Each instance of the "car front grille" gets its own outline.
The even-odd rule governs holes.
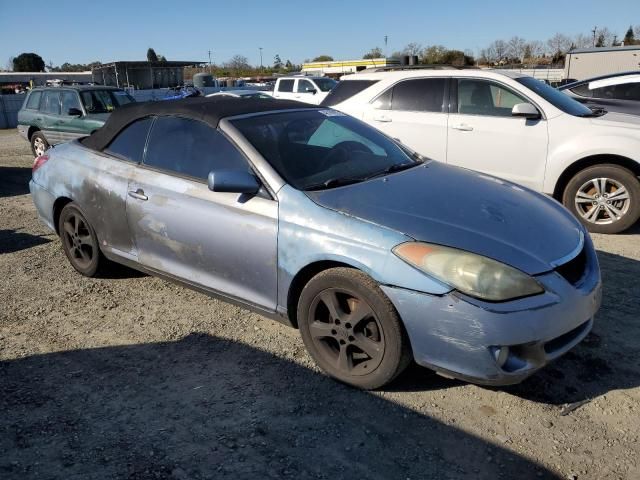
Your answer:
[[[571,260],[555,269],[562,276],[570,283],[574,285],[579,283],[586,271],[587,261],[586,249],[583,247],[579,254]]]

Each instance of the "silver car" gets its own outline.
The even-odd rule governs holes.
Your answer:
[[[60,235],[64,251],[76,271],[94,277],[109,259],[245,306],[300,329],[303,341],[318,365],[334,378],[361,388],[379,388],[394,379],[412,360],[443,375],[485,384],[516,384],[580,342],[589,332],[600,302],[601,282],[597,258],[588,233],[567,210],[550,198],[496,178],[425,159],[358,120],[331,109],[303,106],[295,102],[217,97],[137,104],[116,110],[102,129],[81,140],[58,146],[36,160],[29,188],[42,221]]]

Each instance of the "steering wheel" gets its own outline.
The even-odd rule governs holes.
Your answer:
[[[357,153],[373,154],[373,151],[368,147],[362,143],[355,141],[343,141],[333,146],[323,160],[323,162],[329,165],[337,163],[343,163],[349,160],[352,154]]]

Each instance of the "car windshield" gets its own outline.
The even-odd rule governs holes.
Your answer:
[[[318,79],[314,79],[314,81],[320,90],[324,92],[327,92],[333,89],[337,84],[338,83],[334,80],[329,78],[316,78]]]
[[[573,116],[588,117],[598,115],[584,105],[545,83],[532,77],[526,76],[515,79],[520,83],[530,89],[560,110]]]
[[[110,113],[116,108],[135,101],[129,94],[122,90],[87,90],[85,91],[81,91],[81,97],[85,108],[88,114],[106,113]]]
[[[287,182],[299,190],[320,190],[363,181],[373,177],[412,167],[422,163],[421,157],[397,144],[368,125],[334,110],[305,110],[261,115],[236,120],[232,123],[270,163]]]

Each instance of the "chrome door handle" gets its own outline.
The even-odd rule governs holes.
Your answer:
[[[469,125],[463,124],[457,124],[459,125],[454,125],[450,128],[455,129],[461,131],[473,131],[473,127]]]
[[[144,201],[148,200],[148,196],[145,195],[143,190],[142,189],[138,189],[135,191],[131,191],[133,190],[128,191],[128,195],[133,198]]]
[[[392,120],[391,118],[383,115],[379,115],[381,116],[374,116],[373,119],[374,121],[381,122],[391,122]]]

